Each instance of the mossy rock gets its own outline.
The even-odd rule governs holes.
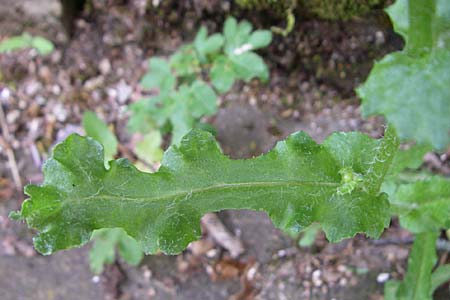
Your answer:
[[[300,6],[321,18],[329,20],[347,20],[354,17],[359,16],[365,15],[372,9],[383,4],[384,0],[304,0]]]
[[[241,7],[245,9],[266,10],[271,10],[278,14],[283,14],[290,8],[297,7],[300,13],[304,13],[316,15],[317,17],[328,20],[347,20],[356,16],[361,16],[367,14],[372,9],[384,4],[385,0],[277,0],[236,0],[236,3]]]
[[[236,2],[240,7],[244,9],[265,10],[270,10],[274,12],[279,15],[284,15],[288,9],[295,7],[297,3],[297,0],[236,0]]]

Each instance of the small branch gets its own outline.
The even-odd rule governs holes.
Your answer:
[[[3,109],[2,105],[0,103],[0,125],[2,129],[3,137],[5,138],[1,138],[0,142],[2,142],[4,148],[7,156],[14,183],[18,191],[22,188],[22,183],[18,169],[14,153],[9,143],[11,141],[11,137],[8,129],[5,115]]]
[[[228,250],[233,258],[237,257],[245,251],[244,247],[239,239],[230,233],[226,227],[222,223],[215,213],[208,213],[201,218],[201,223],[215,241],[224,248]]]
[[[381,246],[396,245],[400,246],[413,244],[414,240],[414,236],[409,238],[401,239],[387,239],[371,240],[370,244],[377,246]],[[437,239],[436,242],[436,249],[439,251],[443,251],[450,252],[450,241],[443,239]]]

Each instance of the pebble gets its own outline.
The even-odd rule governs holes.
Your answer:
[[[63,122],[67,119],[68,113],[67,111],[61,103],[56,103],[53,108],[53,113],[56,118],[59,122]]]
[[[7,123],[12,124],[14,124],[18,119],[20,115],[20,112],[17,110],[13,110],[9,112],[8,112],[6,116],[6,119]]]
[[[378,274],[377,278],[377,282],[379,283],[383,283],[387,281],[390,278],[390,274],[388,273],[382,273]]]
[[[375,36],[375,43],[376,45],[380,45],[384,44],[386,40],[383,32],[381,31],[376,31]]]
[[[100,62],[99,65],[99,69],[102,74],[105,75],[109,73],[110,73],[111,69],[111,65],[109,60],[107,58],[103,58]]]
[[[7,88],[3,88],[0,93],[0,99],[2,103],[7,104],[8,104],[9,99],[11,95],[11,91]]]
[[[25,92],[28,96],[32,96],[36,94],[36,92],[42,88],[42,84],[40,82],[33,80],[26,84],[25,88]]]
[[[116,88],[117,92],[117,99],[120,104],[123,104],[127,101],[131,94],[133,90],[131,86],[127,84],[124,80],[121,80],[117,86]]]

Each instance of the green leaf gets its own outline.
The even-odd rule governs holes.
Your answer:
[[[251,35],[248,42],[252,45],[252,50],[253,50],[266,47],[271,43],[272,39],[272,35],[271,31],[267,30],[255,30]]]
[[[210,73],[212,83],[217,90],[221,93],[225,93],[230,90],[233,84],[236,79],[237,75],[235,72],[233,64],[227,57],[223,56],[218,56],[214,61]]]
[[[151,58],[149,62],[149,72],[144,75],[140,82],[140,83],[144,89],[150,89],[157,88],[163,93],[169,91],[174,88],[176,80],[172,73],[168,62],[161,58]]]
[[[433,176],[427,172],[418,170],[423,163],[423,158],[425,154],[431,150],[431,146],[427,145],[415,145],[405,150],[400,150],[396,153],[391,166],[382,185],[381,190],[389,195],[389,199],[391,203],[396,203],[396,192],[401,185],[416,182],[416,181],[428,179]],[[397,209],[399,210],[398,213],[402,213],[402,207],[395,205],[391,207],[394,214],[397,214]]]
[[[120,228],[109,228],[105,229],[94,230],[93,237],[94,242],[89,254],[89,261],[92,272],[99,275],[103,270],[105,264],[110,264],[114,262],[116,258],[116,246],[118,249],[120,254],[124,261],[131,265],[138,265],[142,259],[143,253],[138,243],[130,237]]]
[[[162,140],[161,133],[156,130],[151,130],[149,133],[145,134],[142,140],[137,143],[135,148],[135,152],[139,159],[145,162],[150,164],[161,161],[163,153],[163,151],[161,148]]]
[[[201,117],[213,115],[217,112],[217,97],[214,91],[204,81],[196,80],[190,86],[186,85],[181,85],[178,90],[167,94],[139,101],[131,106],[133,113],[128,125],[131,130],[138,131],[144,133],[156,129],[160,129],[169,122],[172,126],[172,138],[171,143],[178,143],[181,139],[195,124]]]
[[[200,237],[199,219],[206,213],[228,209],[250,209],[267,212],[278,228],[300,230],[315,222],[320,222],[329,240],[335,242],[362,232],[371,237],[378,237],[390,221],[388,201],[385,194],[380,194],[378,189],[397,149],[398,143],[394,129],[387,129],[384,139],[376,140],[359,133],[337,133],[332,135],[320,146],[303,132],[293,134],[285,142],[279,142],[273,150],[266,154],[252,159],[232,160],[223,154],[210,133],[194,130],[184,137],[179,146],[171,146],[164,156],[159,171],[152,174],[140,172],[126,158],[112,161],[108,170],[104,168],[102,146],[93,139],[72,135],[54,148],[52,156],[44,165],[44,183],[40,186],[28,185],[24,192],[31,197],[25,201],[18,216],[26,220],[28,226],[40,232],[34,239],[34,244],[39,253],[48,254],[58,250],[82,245],[89,241],[94,229],[119,227],[139,242],[146,253],[154,253],[159,250],[168,254],[179,253],[192,241]],[[351,168],[364,178],[353,190],[345,194],[337,192],[342,183],[340,170],[344,168]]]
[[[309,226],[303,230],[301,239],[299,240],[298,245],[301,247],[310,247],[313,245],[317,235],[320,232],[321,228],[320,224],[316,223],[314,223]]]
[[[212,88],[203,81],[197,80],[191,85],[190,89],[191,97],[187,98],[190,100],[189,104],[189,110],[194,118],[200,118],[204,116],[211,116],[217,112],[217,96]]]
[[[170,65],[174,70],[178,77],[184,77],[188,79],[195,77],[195,74],[199,73],[201,69],[200,68],[200,62],[193,45],[188,44],[181,47],[176,53],[171,56],[170,61]]]
[[[250,51],[265,47],[269,45],[272,39],[272,35],[271,31],[267,30],[257,30],[252,33],[252,25],[247,21],[242,21],[238,23],[233,17],[228,17],[224,25],[224,33],[225,41],[224,48],[225,52],[228,56],[237,55]]]
[[[433,0],[413,0],[414,8],[405,6],[407,1],[399,1],[388,11],[393,19],[394,25],[406,39],[406,46],[404,51],[390,54],[375,64],[366,82],[357,91],[362,100],[362,111],[364,116],[376,114],[381,114],[396,127],[400,137],[405,140],[413,139],[420,143],[430,144],[435,148],[441,150],[450,144],[450,91],[449,87],[450,76],[450,5],[448,0],[431,1]],[[406,15],[409,21],[405,22]]]
[[[42,37],[38,36],[34,37],[27,33],[23,33],[22,35],[13,37],[7,38],[0,43],[0,53],[6,53],[18,50],[29,48],[33,48],[37,50],[40,55],[47,55],[54,51],[54,46],[52,42]]]
[[[252,52],[246,52],[239,55],[234,55],[230,57],[230,59],[234,66],[233,68],[238,78],[248,81],[255,77],[262,79],[263,81],[267,81],[269,77],[269,72],[267,66],[264,62],[262,58],[258,55]]]
[[[428,1],[424,1],[422,0],[418,1],[419,5],[423,5],[419,14],[423,16],[416,21],[423,22],[425,26],[413,26],[410,30],[410,23],[408,14],[409,10],[409,0],[396,0],[394,4],[387,8],[386,11],[393,22],[394,30],[400,34],[408,45],[408,35],[411,30],[422,32],[426,30],[430,30],[433,32],[429,35],[435,39],[433,43],[437,46],[448,48],[450,44],[450,2],[446,0],[435,0],[434,5]],[[427,18],[433,17],[432,22],[424,20],[423,14]],[[431,29],[426,27],[431,25]]]
[[[400,224],[405,228],[415,233],[431,231],[437,231],[442,228],[450,228],[450,180],[438,176],[434,176],[427,180],[415,182],[415,183],[401,185],[394,196],[395,201],[391,201],[392,205],[398,207],[400,220]]]
[[[268,81],[269,73],[268,68],[263,59],[252,51],[269,45],[272,39],[272,33],[267,30],[259,30],[252,32],[252,25],[246,21],[237,22],[233,17],[228,17],[224,25],[224,35],[225,39],[224,50],[227,57],[221,56],[217,57],[213,63],[211,71],[211,76],[213,84],[220,92],[226,92],[231,88],[235,79],[241,79],[248,81],[256,77],[264,81]]]
[[[198,32],[195,38],[194,43],[195,48],[200,59],[200,62],[205,63],[207,60],[206,56],[218,52],[224,43],[224,39],[222,35],[218,33],[214,34],[207,38],[207,31],[206,27],[202,26]]]
[[[238,28],[238,24],[236,19],[230,16],[230,17],[227,18],[224,24],[223,32],[225,40],[228,41],[232,41],[234,38],[237,32]]]
[[[389,280],[389,281],[385,283],[384,290],[384,300],[398,300],[397,295],[398,290],[400,286],[401,282],[400,282],[396,280]]]
[[[31,41],[31,47],[35,48],[41,55],[46,55],[51,54],[54,50],[54,46],[52,42],[47,39],[44,38],[39,36],[35,36]]]
[[[388,173],[389,174],[395,175],[407,169],[415,170],[419,168],[423,163],[423,159],[426,153],[431,151],[431,146],[427,145],[415,145],[406,150],[399,150],[396,154],[393,161]]]
[[[7,38],[0,43],[0,53],[6,53],[18,50],[26,49],[30,46],[32,37],[29,34],[25,33],[23,35]]]
[[[433,273],[431,279],[431,289],[432,293],[436,290],[442,285],[450,280],[450,264],[446,264],[437,268]]]
[[[435,246],[437,235],[434,233],[421,233],[416,236],[408,261],[408,270],[404,280],[400,285],[397,292],[397,299],[402,300],[432,300],[431,277],[432,270],[437,259]]]
[[[96,114],[90,111],[86,111],[83,115],[82,121],[83,127],[87,135],[91,137],[103,145],[105,158],[105,164],[107,167],[107,162],[113,159],[117,152],[118,142],[114,134],[110,130],[106,124],[96,116]]]
[[[363,115],[383,114],[397,129],[400,137],[405,140],[414,139],[420,143],[429,144],[438,149],[444,149],[446,145],[450,144],[450,90],[447,85],[450,81],[450,51],[442,49],[433,51],[432,54],[419,58],[414,58],[405,53],[394,53],[387,56],[374,66],[366,83],[357,90],[359,96],[363,99],[362,106]]]

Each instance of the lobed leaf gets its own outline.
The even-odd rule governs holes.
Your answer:
[[[176,80],[171,71],[169,63],[165,60],[161,58],[155,57],[157,58],[151,58],[149,62],[149,68],[150,72],[146,73],[141,80],[140,84],[141,84],[143,88],[147,89],[151,89],[156,88],[160,89],[160,92],[165,92],[169,91],[175,87]]]
[[[138,243],[130,237],[120,228],[109,228],[107,229],[100,229],[93,232],[93,246],[89,254],[89,259],[90,267],[93,273],[99,274],[103,271],[104,265],[114,263],[116,256],[116,246],[119,253],[124,260],[126,262],[131,265],[135,265],[139,264],[143,257],[143,253]]]
[[[415,0],[410,2],[399,0],[388,11],[392,18],[395,28],[406,40],[405,50],[387,55],[381,61],[376,63],[367,80],[357,91],[362,100],[362,111],[365,116],[376,114],[381,114],[396,127],[400,137],[405,140],[413,139],[422,144],[430,144],[435,148],[441,150],[450,144],[450,18],[450,2],[446,0]]]
[[[435,176],[426,180],[418,181],[414,183],[401,185],[398,189],[391,201],[392,205],[398,208],[400,223],[403,227],[415,233],[426,232],[434,232],[444,228],[450,228],[450,180],[439,176]]]
[[[172,126],[172,143],[178,143],[187,132],[194,127],[196,121],[204,116],[209,116],[215,114],[217,110],[217,97],[213,89],[203,81],[197,80],[190,85],[181,85],[178,90],[147,99],[136,102],[131,107],[133,114],[127,126],[133,131],[139,131],[143,133],[156,129],[160,129],[168,123]]]
[[[93,231],[102,228],[121,228],[140,243],[145,253],[154,253],[160,250],[168,254],[179,253],[192,241],[200,237],[199,219],[206,213],[229,209],[250,209],[267,212],[277,227],[299,231],[314,222],[320,223],[329,240],[335,242],[364,231],[369,237],[378,237],[390,221],[389,207],[386,195],[380,194],[378,189],[397,149],[398,143],[394,129],[387,129],[384,139],[376,140],[359,133],[338,133],[331,135],[321,146],[303,132],[293,134],[266,154],[252,159],[233,160],[222,154],[212,135],[206,132],[194,130],[184,137],[179,146],[171,146],[164,155],[159,171],[151,174],[140,172],[126,159],[111,160],[109,169],[105,169],[102,146],[93,139],[73,134],[54,148],[52,156],[45,164],[43,170],[45,179],[41,186],[28,185],[24,192],[31,197],[24,202],[21,211],[11,216],[25,219],[29,226],[40,232],[34,239],[34,245],[40,253],[49,254],[55,251],[83,245],[88,242]],[[340,170],[350,168],[364,179],[345,193],[337,192],[343,183]]]
[[[218,33],[212,35],[208,37],[208,33],[206,27],[202,26],[198,32],[195,38],[194,43],[195,48],[199,57],[201,63],[207,63],[207,56],[218,52],[223,45],[224,39],[222,35]]]
[[[224,93],[230,90],[237,76],[235,72],[234,67],[231,61],[225,56],[221,55],[216,58],[213,63],[210,74],[212,83],[215,88],[216,88],[219,93]]]
[[[190,79],[191,78],[195,78],[196,74],[200,72],[200,62],[195,49],[192,44],[188,44],[183,46],[175,53],[170,57],[170,65],[173,69],[178,77],[182,77]]]

